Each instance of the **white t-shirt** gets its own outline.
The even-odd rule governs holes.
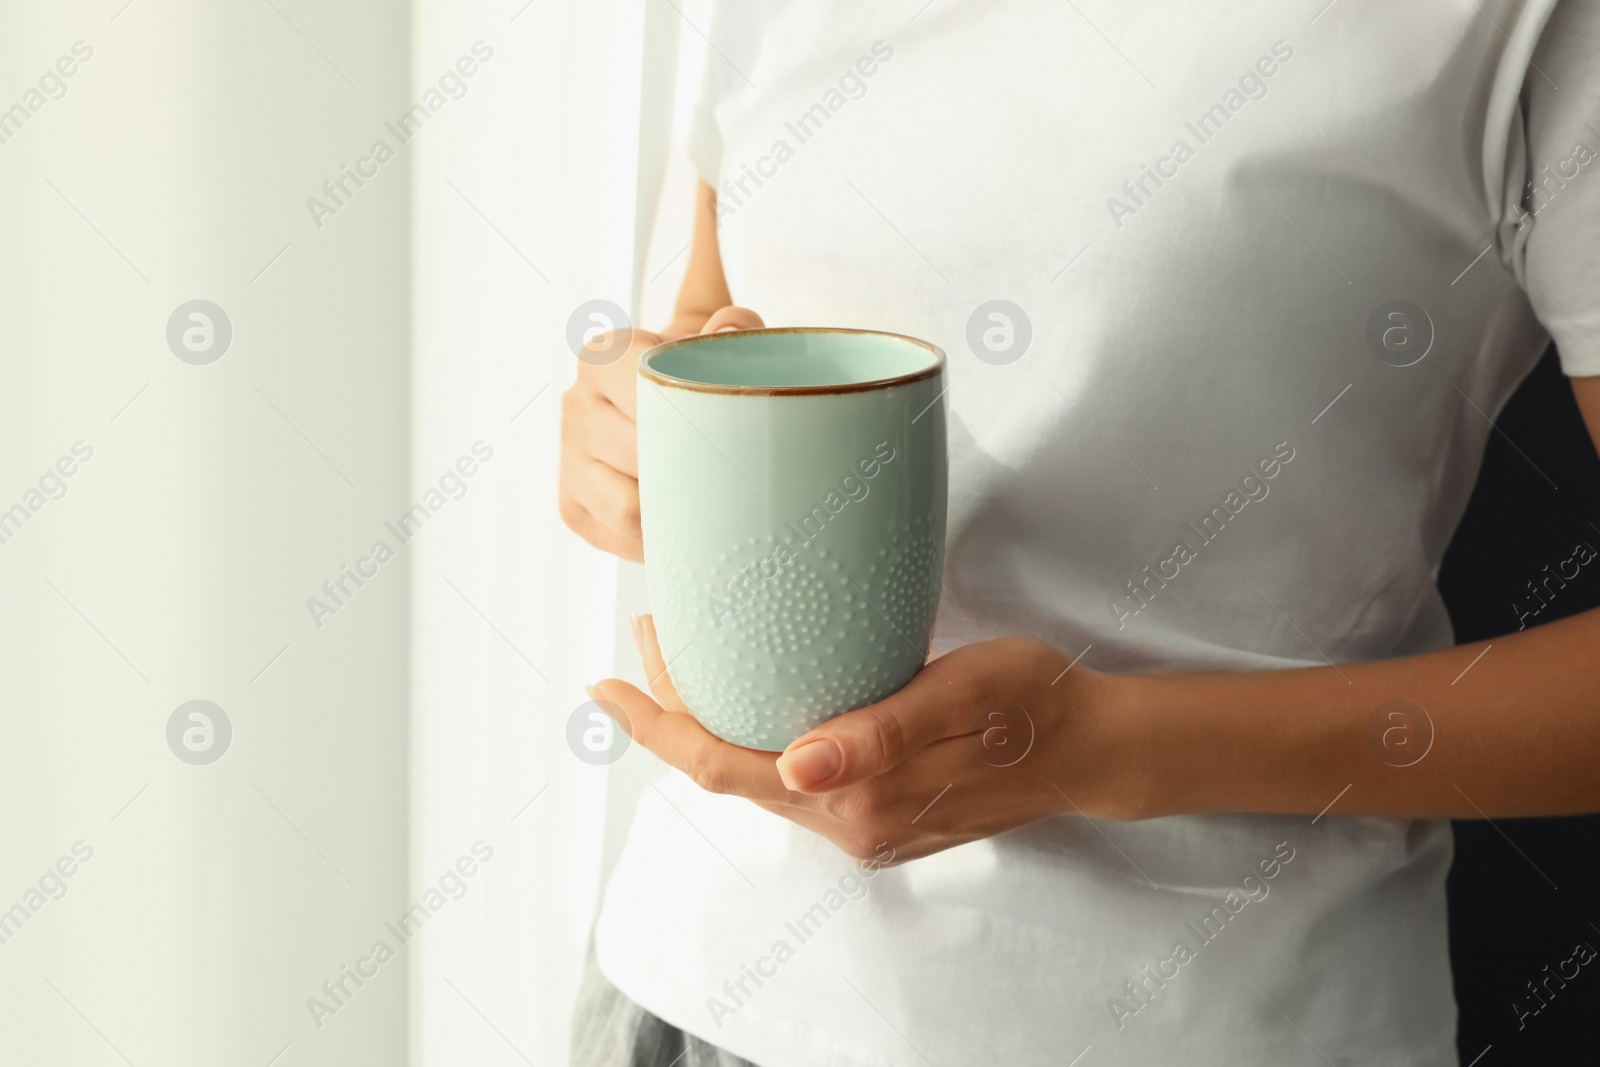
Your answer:
[[[837,325],[898,331],[935,341],[950,353],[950,524],[936,651],[1008,633],[1038,637],[1104,671],[1261,670],[1402,656],[1453,642],[1433,577],[1474,484],[1492,418],[1554,335],[1569,375],[1600,375],[1600,4],[1527,0],[1182,4],[1135,0],[910,0],[892,5],[826,0],[730,0],[716,10],[704,106],[691,141],[696,165],[724,192],[720,243],[732,296],[776,325]],[[1446,822],[1231,814],[1117,823],[1062,817],[861,878],[829,843],[736,797],[707,795],[676,774],[647,792],[605,900],[596,945],[607,977],[654,1014],[766,1067],[957,1064],[1456,1064],[1444,886],[1453,844]],[[997,298],[1023,309],[995,318],[974,311]]]

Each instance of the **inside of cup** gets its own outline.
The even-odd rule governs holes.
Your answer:
[[[912,376],[936,364],[936,353],[908,339],[891,335],[840,331],[779,331],[731,332],[708,336],[652,354],[646,364],[657,372],[681,380],[705,385],[765,388],[845,386]]]

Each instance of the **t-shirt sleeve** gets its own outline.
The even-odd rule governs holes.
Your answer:
[[[714,48],[708,44],[705,48],[699,90],[689,118],[685,142],[688,158],[699,175],[714,188],[718,186],[723,152],[723,141],[717,122],[717,107],[725,88],[721,68],[723,64]],[[726,20],[716,18],[718,13],[713,11],[712,31],[714,40],[718,24]]]
[[[1535,313],[1556,342],[1564,372],[1570,376],[1600,376],[1600,4],[1592,0],[1562,0],[1551,15],[1533,55],[1524,90],[1526,162],[1520,224],[1529,228],[1523,249],[1523,277]]]

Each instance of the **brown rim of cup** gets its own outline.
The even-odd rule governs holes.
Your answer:
[[[846,328],[818,327],[776,327],[695,335],[666,342],[642,352],[637,361],[638,375],[659,386],[669,386],[695,392],[731,395],[765,395],[790,396],[839,394],[889,388],[934,378],[944,370],[946,358],[942,349],[931,343],[905,335],[881,331]],[[863,335],[907,342],[932,354],[935,359],[930,366],[907,374],[857,383],[814,386],[742,386],[698,382],[666,374],[649,365],[648,361],[656,355],[676,348],[716,339],[725,339],[727,333],[762,335],[794,333],[848,335]]]

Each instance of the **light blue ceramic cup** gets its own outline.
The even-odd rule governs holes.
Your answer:
[[[713,734],[735,744],[774,752],[834,715],[879,701],[905,684],[925,663],[942,578],[947,490],[944,354],[934,345],[899,335],[837,329],[762,329],[686,338],[653,348],[639,358],[637,421],[642,522],[647,576],[655,624],[673,682],[690,711]]]

